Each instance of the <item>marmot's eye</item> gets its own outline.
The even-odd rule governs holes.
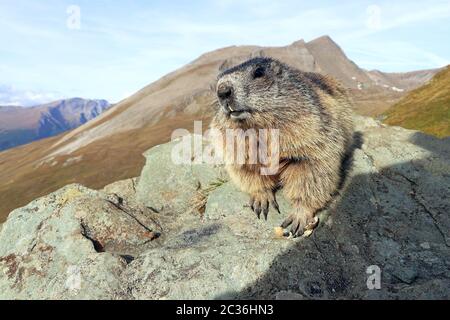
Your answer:
[[[265,72],[264,68],[263,67],[259,67],[254,71],[253,76],[253,78],[259,78],[263,76],[264,76]]]

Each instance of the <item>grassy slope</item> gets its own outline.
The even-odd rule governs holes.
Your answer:
[[[384,114],[385,117],[384,122],[390,125],[396,125],[411,129],[419,130],[439,137],[443,137],[450,136],[450,65],[447,68],[440,72],[427,84],[417,89],[413,90],[386,112]]]
[[[58,161],[61,165],[68,159],[83,155],[82,161],[64,166],[60,165],[51,166],[50,164],[37,166],[36,159],[40,159],[48,153],[52,146],[61,136],[53,137],[15,148],[1,153],[0,162],[0,174],[2,181],[0,188],[0,223],[4,221],[9,213],[14,209],[25,205],[33,200],[56,190],[70,183],[77,182],[92,188],[100,188],[115,181],[132,177],[138,176],[144,164],[145,160],[142,153],[153,146],[170,140],[171,133],[174,129],[181,128],[192,130],[194,120],[202,120],[205,126],[211,121],[209,115],[199,116],[184,116],[176,117],[162,124],[125,132],[104,139],[78,150],[69,156],[59,157],[49,162]]]

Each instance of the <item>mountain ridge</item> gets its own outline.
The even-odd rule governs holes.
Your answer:
[[[11,148],[37,140],[53,136],[72,129],[76,128],[101,114],[105,110],[111,106],[108,101],[101,99],[84,99],[76,97],[74,98],[57,100],[49,103],[30,107],[12,106],[0,106],[0,151]]]
[[[307,71],[320,72],[332,75],[350,88],[356,99],[365,104],[366,91],[360,99],[361,86],[372,85],[366,90],[376,97],[376,103],[380,100],[380,95],[387,95],[395,102],[403,93],[393,91],[390,84],[388,89],[376,84],[372,84],[371,78],[353,62],[346,57],[344,51],[328,36],[323,36],[308,42],[301,40],[295,42],[287,46],[277,47],[245,46],[230,46],[206,53],[184,66],[164,76],[158,80],[146,86],[130,97],[119,102],[115,109],[87,125],[79,128],[71,133],[71,138],[79,140],[70,146],[52,152],[52,156],[72,152],[78,148],[89,144],[109,134],[135,129],[150,124],[154,124],[169,113],[178,113],[173,109],[183,109],[183,100],[189,99],[194,95],[206,95],[209,100],[213,99],[210,88],[215,78],[217,71],[234,65],[246,59],[256,56],[272,56],[295,67]],[[326,43],[325,52],[337,52],[342,69],[350,68],[358,76],[354,79],[349,75],[352,71],[341,72],[335,67],[337,59],[328,59],[319,57],[317,44]],[[113,114],[117,117],[115,126],[111,123],[104,125],[104,118]],[[124,116],[124,112],[133,104],[133,110]],[[204,79],[192,76],[200,74],[205,75]],[[419,86],[422,82],[418,82],[411,87]],[[199,114],[207,110],[196,110]],[[316,56],[312,55],[310,50],[316,52]],[[165,91],[169,91],[169,101]],[[149,108],[142,107],[146,102]],[[83,130],[90,133],[83,134]],[[427,81],[430,76],[422,81]],[[383,72],[384,78],[388,78]],[[187,82],[182,80],[188,78]]]

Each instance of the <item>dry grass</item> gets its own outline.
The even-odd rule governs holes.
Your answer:
[[[427,84],[419,88],[412,91],[408,94],[384,114],[384,123],[391,125],[396,125],[411,129],[419,130],[438,137],[445,137],[450,136],[450,65],[447,68],[440,72]]]
[[[397,102],[401,99],[404,94],[405,93],[401,93],[392,91],[383,90],[373,87],[362,90],[352,90],[351,93],[354,101],[356,113],[366,116],[376,117],[380,115],[384,112],[388,110]]]
[[[208,197],[210,193],[228,181],[221,179],[220,178],[215,181],[211,182],[206,188],[202,188],[199,184],[197,191],[193,197],[191,201],[191,213],[195,213],[195,212],[203,216],[203,215],[205,211]]]
[[[203,124],[209,124],[210,116],[184,116],[176,117],[153,126],[141,128],[111,136],[106,139],[99,140],[75,152],[69,156],[58,157],[48,163],[37,167],[37,159],[41,159],[49,153],[51,147],[60,137],[54,137],[23,146],[0,153],[0,178],[2,182],[0,188],[0,222],[4,221],[9,213],[14,209],[25,205],[34,199],[54,191],[70,183],[80,183],[89,187],[99,189],[110,183],[139,175],[145,162],[142,153],[155,145],[169,141],[172,131],[177,128],[185,128],[192,131],[194,120],[203,120]],[[61,165],[67,160],[82,155],[82,160],[65,166]],[[57,161],[57,165],[51,166],[52,161]]]

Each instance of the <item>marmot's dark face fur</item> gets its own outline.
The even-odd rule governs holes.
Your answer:
[[[283,68],[283,64],[270,58],[255,58],[225,71],[219,75],[217,85],[217,95],[221,110],[227,118],[236,121],[250,121],[257,114],[273,111],[277,108],[276,97],[280,92],[279,83],[282,76]]]

